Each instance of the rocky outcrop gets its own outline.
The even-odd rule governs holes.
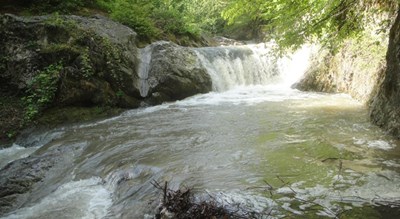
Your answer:
[[[170,42],[161,41],[152,44],[145,48],[142,53],[143,59],[148,61],[141,64],[146,66],[141,66],[140,70],[141,84],[141,92],[142,96],[149,99],[150,103],[157,104],[166,100],[180,100],[199,93],[205,93],[211,91],[212,87],[212,82],[210,77],[206,70],[202,65],[195,52],[191,49],[186,47],[182,47]]]
[[[19,207],[22,203],[20,200],[18,203],[17,199],[21,199],[23,194],[31,190],[34,184],[38,182],[44,178],[48,170],[54,166],[57,159],[58,159],[59,155],[53,153],[49,153],[41,156],[34,156],[27,158],[19,160],[9,164],[0,171],[0,216],[6,213]]]
[[[61,16],[19,17],[11,15],[2,15],[0,19],[0,48],[2,52],[0,63],[0,80],[2,92],[22,93],[33,90],[30,86],[35,79],[40,73],[52,68],[58,71],[54,79],[57,87],[54,100],[49,101],[49,105],[114,105],[124,107],[138,107],[140,95],[137,88],[133,86],[138,77],[136,72],[137,62],[137,49],[135,45],[136,33],[129,28],[102,17],[86,18],[75,16]]]
[[[398,138],[400,138],[400,10],[395,22],[390,31],[389,44],[388,50],[386,58],[387,62],[387,67],[385,73],[381,76],[377,94],[373,99],[370,106],[370,113],[372,122],[383,128]]]
[[[150,46],[152,55],[149,69],[146,78],[139,78],[138,69],[141,62],[140,51],[136,45],[136,34],[132,29],[100,16],[85,18],[77,16],[61,16],[57,15],[28,17],[20,17],[7,14],[0,17],[0,97],[12,97],[16,100],[23,99],[21,105],[25,105],[25,113],[17,113],[24,118],[30,120],[45,110],[53,107],[86,106],[107,106],[125,108],[134,108],[145,105],[177,100],[199,93],[204,93],[211,90],[211,80],[205,69],[200,65],[195,53],[189,48],[166,42],[155,43]],[[23,126],[27,122],[23,121],[16,126],[9,125],[4,129],[0,129],[0,141],[18,132],[14,130],[9,131],[8,127]],[[147,84],[149,88],[144,96],[141,88],[143,84]],[[0,108],[0,114],[6,114],[13,118],[9,111],[5,112]],[[7,104],[0,101],[0,106]],[[20,121],[25,119],[16,119]]]
[[[386,47],[385,42],[375,43],[373,39],[365,39],[362,43],[355,40],[347,40],[339,50],[334,55],[326,50],[322,50],[317,54],[313,54],[310,63],[310,67],[307,71],[302,79],[295,86],[295,88],[306,91],[311,91],[337,93],[346,93],[350,95],[361,102],[366,103],[370,101],[376,90],[375,88],[380,74],[385,70],[385,55]]]

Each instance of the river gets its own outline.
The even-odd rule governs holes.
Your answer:
[[[184,186],[192,187],[198,196],[213,195],[226,204],[239,203],[245,208],[268,213],[265,218],[278,218],[288,214],[301,215],[313,214],[326,217],[334,217],[341,212],[367,205],[400,202],[400,157],[399,142],[388,136],[378,128],[370,124],[366,107],[346,95],[303,92],[288,87],[288,81],[271,80],[268,76],[269,83],[244,82],[233,85],[229,82],[224,84],[214,83],[214,92],[194,96],[181,101],[145,108],[130,110],[116,117],[88,123],[75,124],[33,134],[25,142],[36,140],[27,149],[16,144],[11,148],[1,150],[2,166],[12,160],[27,156],[31,153],[39,154],[62,147],[68,147],[70,151],[67,159],[47,176],[29,195],[25,204],[19,209],[2,218],[150,218],[162,194],[150,183],[168,181],[172,189]],[[294,72],[296,68],[287,68],[286,71]],[[300,54],[298,58],[305,58]]]

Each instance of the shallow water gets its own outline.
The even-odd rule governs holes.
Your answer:
[[[42,134],[54,138],[38,150],[38,154],[56,147],[71,147],[73,151],[70,163],[45,180],[44,185],[55,188],[33,193],[32,201],[6,218],[55,218],[57,214],[65,218],[142,218],[152,213],[161,194],[149,183],[154,180],[160,182],[169,181],[173,189],[185,185],[195,188],[199,195],[210,193],[228,202],[235,201],[255,210],[275,209],[274,217],[290,213],[306,214],[312,203],[325,207],[313,213],[330,217],[342,210],[371,203],[382,203],[400,201],[400,176],[397,171],[400,164],[398,142],[387,136],[380,130],[369,123],[366,108],[347,96],[303,92],[271,86],[251,86],[238,88],[225,92],[200,95],[181,101],[143,109],[131,110],[111,119],[59,128]],[[310,201],[302,205],[296,204],[300,199]]]

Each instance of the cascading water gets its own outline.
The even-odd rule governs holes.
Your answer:
[[[282,218],[285,214],[304,215],[315,214],[309,217],[336,217],[335,213],[351,212],[361,206],[366,204],[395,203],[400,201],[400,159],[399,142],[368,123],[366,108],[347,96],[302,92],[288,88],[308,66],[307,59],[310,49],[306,47],[287,58],[279,59],[268,56],[269,47],[251,46],[194,49],[211,75],[215,92],[199,95],[180,101],[142,109],[131,110],[113,118],[95,122],[66,126],[43,133],[33,146],[41,148],[33,153],[40,158],[50,151],[59,163],[48,172],[46,177],[20,202],[20,208],[1,216],[5,218],[57,218],[61,216],[68,218],[151,218],[160,197],[157,189],[152,186],[151,181],[169,181],[172,189],[184,185],[193,186],[198,195],[212,194],[227,204],[238,203],[253,210],[266,213],[266,218]],[[146,95],[147,66],[151,59],[150,50],[146,48],[142,50],[143,65],[139,70],[142,81],[142,95]],[[0,152],[0,157],[10,153],[18,160],[21,147],[16,146]],[[20,145],[31,145],[22,140]],[[369,207],[366,215],[374,209]]]
[[[146,97],[148,93],[149,89],[148,77],[151,59],[152,51],[152,45],[150,45],[140,50],[139,56],[140,58],[140,62],[138,70],[139,79],[139,87],[140,93],[142,97]]]
[[[279,74],[277,64],[277,60],[272,56],[268,54],[268,50],[261,51],[257,50],[255,46],[241,46],[237,47],[218,47],[200,48],[195,50],[201,62],[208,71],[213,81],[213,90],[218,91],[226,91],[238,86],[259,85],[263,85],[270,84],[277,76]]]

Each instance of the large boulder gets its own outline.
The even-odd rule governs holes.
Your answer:
[[[386,58],[387,62],[387,67],[385,73],[381,77],[377,94],[372,100],[370,108],[370,113],[372,122],[383,128],[398,138],[400,138],[400,10],[395,22],[390,31],[389,45]]]
[[[182,47],[170,42],[160,41],[150,45],[142,51],[143,60],[148,60],[142,64],[147,66],[142,66],[140,71],[141,83],[141,93],[143,97],[147,97],[151,103],[159,103],[160,101],[171,100],[180,100],[199,93],[205,93],[212,90],[212,82],[210,76],[205,68],[201,63],[195,52],[190,48],[186,47]]]
[[[56,91],[53,100],[47,101],[49,105],[114,105],[124,107],[135,107],[139,106],[140,93],[135,85],[138,78],[137,73],[137,49],[135,45],[136,33],[129,28],[102,17],[84,18],[76,16],[55,16],[19,17],[7,14],[0,16],[0,49],[2,53],[0,59],[0,83],[2,92],[22,93],[33,92],[32,83],[38,81],[38,75],[44,81],[42,73],[50,73],[52,69],[57,71],[55,77],[48,77],[56,81]]]

